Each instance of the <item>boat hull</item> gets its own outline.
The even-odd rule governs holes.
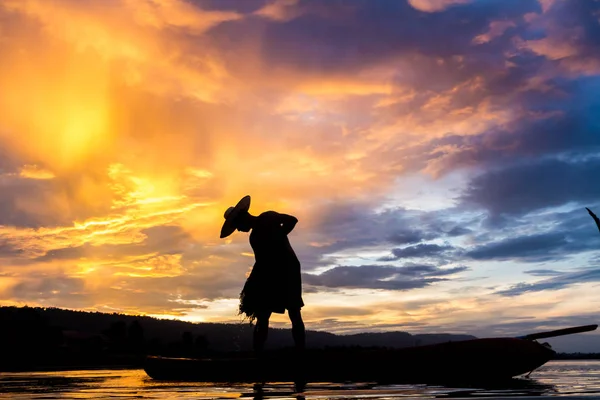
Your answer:
[[[543,365],[556,354],[553,350],[534,341],[511,338],[489,338],[389,350],[348,349],[306,350],[301,359],[292,352],[274,352],[259,360],[251,357],[199,359],[171,358],[148,356],[144,369],[151,378],[158,380],[221,382],[323,382],[366,381],[393,383],[432,383],[507,380],[527,373]]]

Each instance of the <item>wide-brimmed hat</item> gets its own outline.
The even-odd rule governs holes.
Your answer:
[[[235,220],[241,212],[246,212],[249,210],[251,199],[249,195],[247,195],[240,200],[235,207],[230,207],[225,211],[224,215],[225,221],[223,224],[220,235],[220,238],[224,238],[230,235],[234,232],[236,228],[235,224]]]

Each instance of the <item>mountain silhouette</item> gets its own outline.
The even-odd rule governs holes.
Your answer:
[[[182,357],[193,357],[222,354],[246,354],[252,351],[252,326],[248,323],[196,323],[114,313],[88,312],[54,308],[22,307],[0,307],[0,350],[4,356],[0,358],[0,370],[25,370],[96,366],[140,366],[146,355],[156,355]],[[307,330],[306,339],[308,348],[398,348],[452,341],[467,340],[475,337],[468,335],[438,334],[412,335],[406,332],[363,333],[348,335],[338,335],[327,332]],[[290,329],[273,328],[269,333],[268,350],[286,349],[294,345]]]

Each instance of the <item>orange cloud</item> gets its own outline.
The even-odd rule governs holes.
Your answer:
[[[501,36],[505,31],[511,27],[516,27],[515,23],[511,21],[505,21],[499,20],[501,21],[494,21],[490,22],[489,29],[486,33],[481,34],[475,37],[473,40],[474,43],[479,44],[487,43],[497,37]]]
[[[287,21],[295,18],[302,14],[302,10],[297,7],[298,0],[274,0],[255,12],[255,14],[271,19],[278,21]]]
[[[415,8],[421,11],[428,12],[437,12],[442,11],[447,8],[453,5],[459,4],[463,4],[467,3],[472,0],[408,0],[409,4]]]
[[[325,217],[317,211],[324,202],[364,201],[371,206],[387,196],[401,175],[417,164],[412,157],[425,159],[419,170],[436,177],[443,175],[460,149],[451,144],[441,144],[416,155],[426,143],[455,134],[474,136],[497,127],[505,127],[525,113],[509,96],[493,98],[487,82],[507,77],[509,72],[463,71],[471,67],[467,55],[439,56],[407,47],[372,59],[353,50],[340,49],[340,59],[318,61],[310,71],[269,54],[268,33],[305,14],[334,15],[343,29],[354,20],[332,9],[307,10],[294,0],[271,1],[252,15],[204,9],[193,2],[178,0],[55,1],[35,0],[4,0],[0,5],[1,20],[11,21],[10,27],[1,27],[0,82],[0,141],[7,156],[0,169],[4,218],[0,224],[0,248],[4,249],[0,289],[0,304],[27,302],[104,310],[197,317],[218,322],[235,311],[238,292],[252,263],[246,236],[235,235],[225,241],[217,238],[225,209],[247,193],[253,195],[252,212],[274,209],[297,215],[301,220],[296,238],[318,256],[336,243],[323,233],[313,231]],[[458,298],[445,304],[389,307],[389,292],[348,292],[340,293],[309,293],[306,301],[316,305],[305,314],[314,326],[326,326],[328,317],[336,319],[341,331],[395,323],[431,324],[464,319],[482,305],[471,298]],[[520,47],[589,71],[592,67],[565,46],[561,35],[524,43]],[[504,34],[514,23],[494,20],[487,31],[464,42],[475,49]],[[411,0],[409,4],[423,12],[438,12],[467,0]],[[539,88],[545,83],[538,73],[528,83]],[[250,27],[243,34],[226,28]],[[395,208],[406,204],[391,196]]]

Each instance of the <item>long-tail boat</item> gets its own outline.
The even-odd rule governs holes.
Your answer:
[[[258,358],[245,355],[197,359],[148,356],[145,363],[145,371],[152,379],[163,380],[218,382],[340,382],[348,381],[392,383],[425,383],[501,381],[527,374],[543,365],[557,355],[549,344],[537,342],[541,339],[595,330],[598,325],[586,325],[552,331],[536,333],[518,337],[503,337],[475,339],[396,349],[308,349],[300,353],[292,351],[273,351]]]

